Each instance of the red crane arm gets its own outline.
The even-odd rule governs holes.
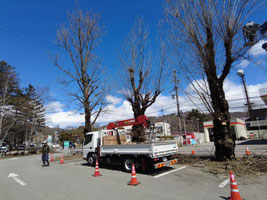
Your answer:
[[[147,123],[148,118],[144,115],[142,115],[135,118],[121,121],[113,122],[109,123],[107,127],[107,129],[113,129],[117,127],[120,127],[134,125],[142,124],[146,127],[148,127],[148,121]]]

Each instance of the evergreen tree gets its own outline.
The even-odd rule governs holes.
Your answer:
[[[43,104],[43,100],[41,99],[40,95],[38,95],[34,87],[30,84],[29,85],[26,89],[25,87],[25,101],[26,105],[25,107],[24,114],[26,121],[25,128],[26,126],[26,136],[25,138],[30,140],[32,143],[33,137],[34,135],[42,131],[45,125],[45,109]]]
[[[8,132],[10,129],[14,124],[16,120],[14,116],[14,104],[16,100],[16,97],[20,90],[19,89],[19,83],[17,75],[15,71],[15,68],[9,65],[6,62],[2,61],[0,63],[0,140],[2,140],[6,138]]]

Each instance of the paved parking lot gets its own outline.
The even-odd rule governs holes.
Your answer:
[[[0,160],[0,189],[1,199],[15,200],[20,199],[34,200],[55,199],[60,200],[73,199],[122,200],[150,199],[169,200],[190,200],[203,199],[207,200],[226,199],[230,194],[229,183],[223,187],[219,187],[229,175],[219,177],[203,172],[201,169],[187,166],[175,165],[174,168],[165,168],[158,171],[154,170],[145,173],[137,172],[137,180],[142,183],[137,186],[128,186],[127,184],[131,178],[131,174],[123,172],[119,166],[100,165],[100,172],[102,176],[96,178],[92,176],[94,173],[94,168],[87,166],[83,160],[77,160],[65,161],[65,164],[61,165],[56,162],[51,163],[51,167],[41,167],[41,162],[39,155]],[[261,200],[267,199],[267,176],[265,175],[260,177],[254,178],[248,180],[241,177],[236,177],[242,198],[246,199]],[[9,177],[11,172],[19,176]]]

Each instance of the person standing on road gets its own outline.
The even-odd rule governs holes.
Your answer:
[[[48,153],[49,155],[50,149],[51,148],[47,145],[47,141],[44,141],[44,144],[42,148],[42,159],[43,165],[41,166],[49,166],[50,165],[48,160],[49,158]],[[47,161],[47,165],[45,164]]]

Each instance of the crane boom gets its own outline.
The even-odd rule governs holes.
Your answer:
[[[148,119],[145,115],[141,115],[136,118],[130,119],[114,122],[112,122],[107,125],[107,129],[113,129],[119,127],[134,125],[142,124],[146,127],[148,127]]]

